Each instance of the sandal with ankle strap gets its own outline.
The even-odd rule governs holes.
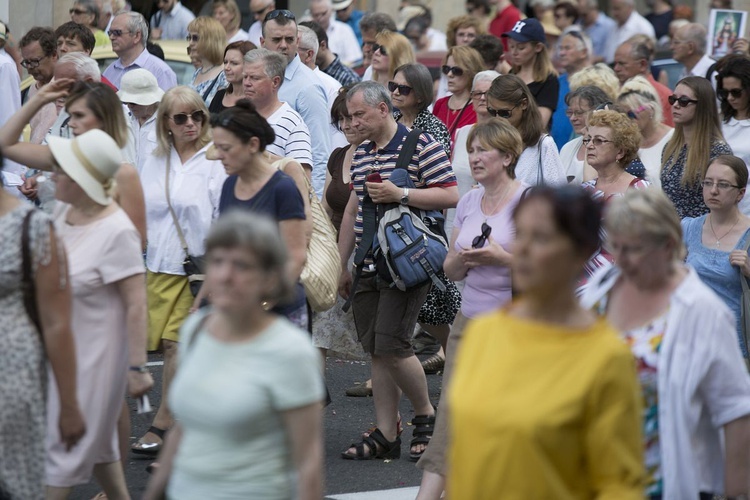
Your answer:
[[[394,441],[390,442],[386,439],[380,430],[377,428],[366,437],[359,443],[352,443],[351,447],[355,447],[355,453],[352,454],[347,451],[341,453],[342,458],[350,460],[394,459],[400,458],[401,452],[401,440],[398,436]]]
[[[140,440],[130,446],[132,453],[153,456],[157,456],[162,448],[164,440],[164,436],[167,431],[151,425],[146,433],[152,433],[159,437],[163,441],[160,443],[144,443]]]
[[[418,461],[424,452],[432,437],[435,425],[435,414],[431,416],[416,416],[412,419],[412,423],[415,427],[413,433],[413,437],[410,443],[410,453],[409,457],[411,461]],[[426,447],[420,452],[412,452],[411,449],[415,446],[422,444]]]
[[[401,413],[398,413],[397,422],[397,436],[400,437],[404,429],[403,427],[402,418],[400,414]],[[367,437],[374,431],[377,429],[377,426],[373,426],[366,431],[362,434],[363,439]]]

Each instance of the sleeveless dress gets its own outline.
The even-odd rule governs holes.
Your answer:
[[[25,311],[21,286],[22,253],[21,248],[21,229],[24,218],[29,211],[34,209],[30,204],[22,204],[0,217],[0,232],[4,235],[0,240],[0,309],[3,318],[0,322],[0,416],[0,498],[25,499],[39,499],[44,497],[44,441],[46,422],[46,360],[40,335]],[[39,212],[32,215],[29,231],[31,255],[34,271],[41,265],[49,264],[51,258],[50,237],[50,219],[46,214]],[[63,272],[60,280],[66,280]]]

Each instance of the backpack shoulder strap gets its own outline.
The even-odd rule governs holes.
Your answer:
[[[412,157],[416,149],[420,135],[424,132],[420,129],[414,128],[409,133],[405,139],[398,157],[395,168],[408,169]]]

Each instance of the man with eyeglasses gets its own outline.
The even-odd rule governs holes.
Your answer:
[[[644,35],[635,35],[619,46],[615,53],[614,70],[622,86],[629,79],[639,75],[647,79],[656,91],[661,102],[663,113],[663,122],[670,127],[675,127],[672,115],[672,107],[668,102],[668,97],[672,94],[672,90],[654,79],[651,70],[651,66],[655,49],[653,41]]]
[[[325,89],[311,69],[302,64],[297,51],[299,43],[296,19],[293,13],[287,10],[275,10],[266,15],[262,26],[263,34],[260,44],[265,48],[283,55],[288,61],[283,82],[278,93],[279,99],[285,102],[301,115],[310,132],[312,143],[312,184],[318,197],[322,197],[331,145],[329,130],[330,116],[328,110],[328,103]]]
[[[52,80],[57,59],[57,51],[55,33],[51,28],[43,27],[33,27],[22,37],[19,44],[22,56],[22,65],[36,81],[22,93],[22,103],[26,102],[43,86]],[[54,103],[48,103],[39,110],[30,121],[31,134],[30,143],[41,144],[46,133],[55,121],[57,117],[57,110]]]
[[[189,23],[196,18],[194,14],[177,0],[157,0],[157,5],[159,9],[151,18],[150,22],[151,32],[151,38],[154,40],[182,40],[187,36]]]
[[[107,67],[103,74],[115,87],[119,88],[121,79],[124,74],[132,69],[143,68],[151,72],[156,78],[161,89],[166,91],[177,85],[176,74],[164,61],[150,54],[146,47],[148,36],[148,26],[145,19],[139,12],[126,12],[116,16],[112,22],[109,34],[113,51],[120,57]]]
[[[557,106],[552,116],[552,126],[550,132],[559,150],[574,137],[573,128],[567,114],[568,107],[565,98],[570,90],[569,80],[571,76],[585,68],[593,65],[592,60],[593,48],[591,39],[576,24],[564,30],[559,42],[559,62],[566,71],[558,76],[559,86],[558,101]]]
[[[706,54],[707,46],[707,30],[703,25],[696,23],[690,23],[677,30],[670,44],[673,54],[673,58],[684,66],[680,79],[690,76],[697,76],[709,79],[715,90],[717,83],[712,76],[707,74],[714,63],[714,61]]]
[[[318,24],[325,30],[328,37],[328,45],[331,51],[337,55],[345,65],[350,66],[359,63],[362,58],[362,51],[353,30],[347,24],[337,20],[333,10],[333,5],[331,0],[311,0],[309,6],[309,11],[312,18]]]
[[[377,12],[371,12],[364,15],[360,22],[360,28],[362,36],[362,50],[363,54],[362,67],[364,70],[363,80],[372,80],[371,58],[374,51],[373,47],[376,42],[376,35],[382,31],[397,32],[397,28],[394,20],[388,14]],[[359,75],[363,73],[358,70]]]
[[[276,5],[274,0],[250,0],[249,7],[255,20],[248,30],[248,39],[257,46],[261,47],[262,28],[262,24],[265,17],[268,13],[276,10]]]

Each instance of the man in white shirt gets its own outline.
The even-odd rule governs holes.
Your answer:
[[[21,108],[20,80],[15,61],[6,53],[5,48],[8,32],[6,25],[0,21],[0,126],[4,125],[11,116]],[[17,187],[23,183],[21,175],[25,172],[25,167],[6,160],[4,164],[0,166],[4,186],[7,191],[17,197],[23,198]]]
[[[161,39],[166,40],[176,40],[185,39],[188,33],[187,27],[191,21],[195,18],[194,14],[177,0],[158,0],[157,4],[159,9],[151,18],[150,23],[152,39],[157,40]]]
[[[262,36],[262,24],[265,17],[268,13],[276,10],[276,5],[274,0],[250,0],[249,6],[255,21],[248,29],[248,40],[260,47],[261,43],[260,40]]]
[[[326,32],[328,36],[328,46],[333,53],[337,54],[344,64],[350,66],[355,64],[362,60],[362,52],[355,34],[351,27],[340,21],[336,20],[331,0],[311,0],[309,6],[309,10],[313,20],[319,24]]]
[[[245,54],[243,69],[243,86],[245,95],[254,105],[259,114],[264,117],[273,128],[276,135],[274,143],[267,146],[266,150],[279,156],[293,158],[303,165],[308,173],[312,170],[313,163],[311,149],[311,142],[309,130],[301,116],[286,103],[279,100],[278,95],[279,88],[284,82],[287,60],[282,54],[265,49],[256,49]]]
[[[633,35],[643,34],[655,39],[655,34],[653,25],[636,11],[634,0],[613,0],[611,4],[612,8],[611,12],[612,18],[616,21],[617,25],[614,31],[608,39],[607,50],[605,56],[605,62],[610,63],[614,62],[616,49]]]
[[[334,78],[321,71],[316,65],[317,54],[319,47],[318,39],[316,34],[311,28],[299,24],[298,29],[299,39],[298,54],[302,63],[313,71],[326,89],[327,95],[329,114],[334,101],[338,95],[342,85]],[[329,129],[331,136],[332,149],[348,145],[346,138],[343,133],[329,118]]]
[[[683,64],[684,68],[679,79],[689,76],[707,77],[707,72],[714,62],[706,53],[707,45],[707,33],[706,29],[703,25],[696,23],[690,23],[676,30],[674,37],[671,40],[671,48],[673,52],[673,58],[677,61]],[[714,78],[709,78],[715,89],[716,83]]]
[[[157,147],[156,128],[157,109],[164,92],[159,87],[155,77],[145,69],[136,69],[124,75],[121,84],[121,88],[117,93],[123,104],[129,108],[129,124],[132,128],[135,150],[135,166],[140,174],[144,163]]]

